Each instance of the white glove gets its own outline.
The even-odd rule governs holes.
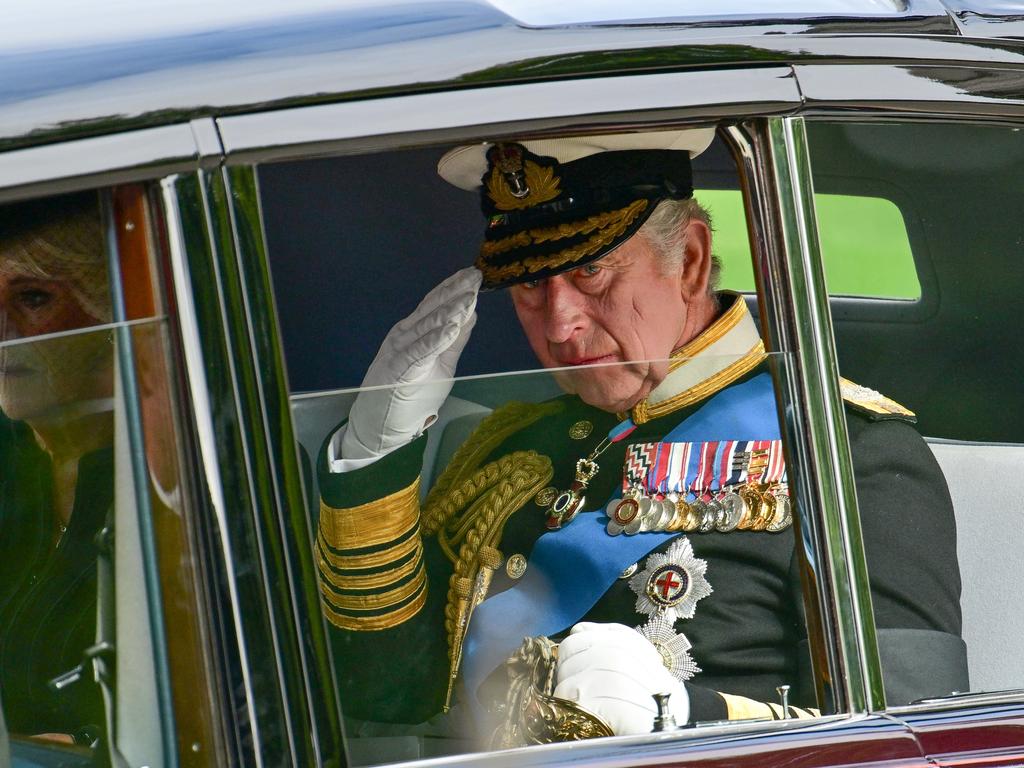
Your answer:
[[[476,319],[475,308],[482,275],[475,267],[468,267],[456,273],[429,292],[412,314],[395,325],[386,336],[362,383],[363,388],[350,410],[348,423],[341,440],[342,459],[366,460],[378,458],[412,441],[433,421],[452,387],[451,379]]]
[[[623,625],[582,622],[575,625],[559,646],[554,696],[575,701],[587,710],[600,716],[612,729],[615,735],[650,733],[658,710],[652,695],[656,693],[670,693],[669,708],[679,726],[685,724],[689,717],[689,700],[684,684],[672,676],[662,662],[661,655],[650,642],[635,630]]]

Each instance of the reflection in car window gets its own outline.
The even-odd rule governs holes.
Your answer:
[[[874,588],[898,593],[910,567],[921,569],[916,578],[934,585],[921,600],[898,595],[898,601],[874,605],[883,665],[912,656],[944,681],[965,652],[969,670],[954,682],[956,691],[1000,691],[1024,685],[1021,602],[1014,569],[1020,547],[1015,469],[1024,455],[1024,408],[1019,393],[1020,345],[1005,341],[1007,330],[1016,327],[1019,286],[1024,278],[1019,254],[1024,231],[1019,217],[1024,147],[1017,128],[979,124],[905,123],[871,124],[816,122],[808,125],[815,190],[856,194],[884,194],[901,208],[922,280],[922,311],[912,315],[872,314],[869,307],[835,318],[836,341],[843,371],[860,386],[844,385],[857,394],[859,418],[849,420],[851,448],[870,452],[875,439],[861,425],[877,421],[874,433],[897,445],[915,429],[929,437],[927,449],[914,442],[901,451],[898,464],[855,466],[861,517],[881,497],[896,502],[900,512],[882,529],[865,529],[865,551]],[[932,554],[910,563],[890,557],[893,537]],[[916,697],[901,690],[898,675],[885,676],[889,704],[904,704]],[[949,487],[922,487],[923,478],[943,474]],[[830,225],[819,216],[818,227],[826,239]]]
[[[156,764],[167,749],[160,739],[161,696],[171,684],[160,672],[164,641],[169,649],[175,699],[188,702],[177,718],[177,730],[193,753],[214,754],[210,703],[203,694],[205,669],[195,600],[194,563],[189,554],[167,332],[153,243],[157,241],[144,186],[131,185],[6,205],[0,208],[0,591],[0,697],[16,760],[78,760],[77,764],[107,764],[116,757],[132,764]],[[150,589],[146,571],[160,566],[159,578],[172,598],[162,606],[175,631],[166,638],[152,636],[153,612],[161,607],[161,596]],[[164,562],[157,564],[147,555],[154,548],[140,521],[146,516],[158,531]],[[111,253],[117,256],[118,279],[110,276]],[[148,478],[146,487],[136,488],[135,476]],[[112,295],[112,285],[124,286],[122,296]],[[106,231],[116,232],[116,244],[107,241]]]
[[[817,716],[794,543],[790,481],[766,350],[743,297],[717,289],[720,268],[706,212],[694,198],[691,153],[702,154],[714,138],[707,129],[462,147],[440,158],[440,173],[449,183],[473,192],[484,211],[484,238],[476,261],[457,252],[447,258],[449,277],[433,288],[418,286],[419,304],[394,315],[359,388],[300,396],[293,401],[299,438],[314,465],[315,555],[356,762],[387,760],[379,736],[419,738],[418,755],[652,731],[658,710],[652,694],[670,692],[667,708],[676,723]],[[511,301],[513,320],[546,371],[454,379],[493,300]],[[449,249],[442,240],[418,245],[435,265]],[[379,314],[391,286],[375,285]],[[362,222],[373,231],[389,231],[387,219]],[[372,271],[372,253],[359,249],[358,261]],[[776,368],[788,365],[785,354],[775,353]]]
[[[111,323],[112,308],[97,194],[92,193],[5,207],[0,232],[0,411],[2,546],[0,586],[0,681],[8,726],[13,733],[89,746],[100,738],[104,719],[100,690],[81,669],[85,649],[96,643],[97,559],[96,535],[104,525],[113,500],[113,349],[110,329],[88,330]]]

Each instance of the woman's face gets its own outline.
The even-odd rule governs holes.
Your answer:
[[[112,360],[110,335],[107,331],[82,331],[103,322],[85,310],[76,295],[72,281],[63,277],[41,278],[26,273],[3,258],[0,253],[0,408],[10,419],[25,420],[59,418],[69,406],[112,396]]]

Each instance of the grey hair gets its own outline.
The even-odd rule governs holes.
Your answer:
[[[668,273],[677,269],[681,263],[684,251],[684,230],[689,222],[696,219],[703,222],[713,231],[710,212],[695,199],[689,198],[680,200],[662,200],[637,232],[646,237],[661,258],[664,272]],[[717,255],[712,255],[708,286],[709,295],[714,295],[719,283],[721,272],[721,263]]]
[[[67,279],[73,293],[90,315],[105,323],[112,321],[112,307],[105,245],[97,194],[93,192],[62,196],[7,206],[0,210],[0,267],[45,280]]]

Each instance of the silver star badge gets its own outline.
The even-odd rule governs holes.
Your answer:
[[[698,601],[712,593],[712,589],[705,577],[707,562],[695,556],[690,541],[685,537],[681,536],[674,540],[666,552],[653,554],[648,557],[644,569],[629,580],[629,586],[637,596],[635,610],[651,617],[660,615],[672,626],[680,618],[692,618]]]
[[[681,682],[691,679],[695,674],[701,671],[689,652],[691,644],[683,633],[676,633],[672,624],[661,616],[654,616],[644,625],[635,630],[653,644],[661,656],[665,666],[672,675]]]

